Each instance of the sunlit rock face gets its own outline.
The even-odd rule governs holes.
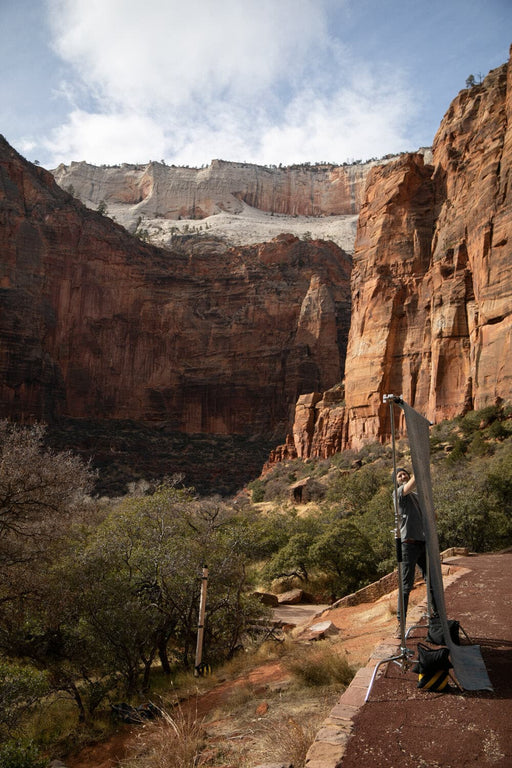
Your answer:
[[[0,145],[1,189],[2,316],[0,366],[0,415],[24,421],[36,419],[52,422],[62,417],[163,422],[177,432],[256,435],[284,434],[297,397],[304,391],[332,386],[342,375],[350,319],[350,258],[333,243],[300,240],[290,235],[246,248],[229,247],[213,238],[184,237],[172,252],[141,243],[108,218],[90,210],[55,184],[51,174],[24,161],[4,140]]]
[[[333,392],[298,401],[292,443],[298,456],[327,456],[345,447],[361,447],[366,441],[390,439],[389,406],[382,401],[385,394],[403,395],[404,399],[433,422],[502,401],[512,401],[512,169],[512,63],[492,71],[481,85],[461,91],[453,101],[434,139],[432,164],[419,154],[410,154],[370,172],[358,221],[352,277],[352,313],[342,398]],[[294,452],[288,441],[287,456]]]
[[[352,280],[353,308],[345,378],[349,443],[356,445],[367,437],[389,436],[388,409],[381,400],[386,393],[402,394],[404,399],[435,422],[512,397],[512,242],[509,235],[512,225],[512,127],[512,63],[491,72],[482,84],[461,92],[451,104],[433,143],[433,166],[425,166],[421,157],[411,155],[372,173],[359,219]]]
[[[52,172],[63,189],[71,186],[77,196],[95,206],[104,200],[108,206],[126,206],[126,215],[180,219],[200,219],[225,211],[239,215],[243,210],[244,204],[263,211],[292,216],[314,216],[347,215],[357,213],[363,198],[366,176],[375,162],[341,166],[327,164],[290,166],[282,168],[213,160],[207,168],[196,168],[169,166],[163,163],[151,162],[146,165],[94,166],[84,162],[73,162],[69,166],[61,165]]]
[[[87,207],[96,210],[100,207],[132,233],[142,237],[156,245],[172,248],[176,233],[205,232],[221,237],[230,245],[248,245],[271,240],[285,231],[302,238],[331,240],[348,252],[353,252],[357,221],[368,174],[377,163],[389,162],[393,155],[378,161],[339,165],[321,163],[279,167],[213,160],[209,166],[202,168],[169,166],[162,162],[150,162],[145,165],[94,166],[84,162],[61,165],[52,172],[59,185],[81,200]]]
[[[205,215],[224,206],[237,216],[237,206],[257,206],[280,215],[324,215],[341,209],[358,216],[352,274],[350,257],[335,243],[283,234],[266,242],[235,246],[205,230],[201,236],[180,235],[167,250],[142,243],[109,218],[88,209],[56,184],[51,174],[24,161],[4,140],[0,145],[0,248],[2,254],[0,352],[0,415],[21,420],[56,420],[67,417],[163,423],[180,434],[289,436],[274,458],[328,456],[339,450],[390,437],[389,409],[382,399],[386,393],[399,394],[433,422],[512,397],[512,252],[509,234],[512,224],[512,64],[491,71],[483,83],[458,93],[436,133],[432,153],[413,153],[364,169],[362,186],[333,167],[320,169],[314,185],[304,169],[294,169],[295,176],[268,168],[269,183],[250,166],[238,191],[232,184],[235,164],[212,163],[209,169],[177,169],[175,196],[170,193],[166,166],[108,170],[107,176],[80,164],[74,179],[89,177],[88,202],[105,193],[105,177],[112,187],[108,204],[153,215]]]

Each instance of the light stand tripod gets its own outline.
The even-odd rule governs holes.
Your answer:
[[[400,652],[393,656],[379,661],[375,668],[364,701],[368,701],[378,670],[383,664],[392,662],[398,665],[404,673],[411,665],[410,657],[414,654],[406,647],[405,617],[405,606],[402,576],[402,553],[400,529],[401,523],[398,505],[398,490],[396,478],[396,458],[394,412],[393,407],[395,403],[399,404],[403,402],[402,397],[389,394],[383,396],[383,403],[389,403],[390,409],[390,425],[392,441],[393,474],[394,482],[394,492],[393,497],[394,505],[395,527],[394,531],[397,563],[398,585],[398,602],[400,609],[399,625],[400,629]]]

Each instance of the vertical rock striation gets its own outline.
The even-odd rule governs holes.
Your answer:
[[[328,392],[306,404],[303,397],[297,404],[294,431],[296,452],[300,456],[325,456],[346,447],[358,448],[366,441],[390,438],[389,409],[382,399],[387,392],[400,395],[433,422],[498,402],[512,400],[512,129],[512,60],[507,64],[489,73],[482,84],[458,93],[445,116],[434,139],[432,164],[426,164],[421,154],[410,154],[370,172],[358,222],[352,277],[352,313],[345,371],[345,401]]]
[[[104,420],[126,419],[164,423],[181,434],[254,435],[284,434],[295,401],[304,391],[332,386],[341,377],[350,317],[350,258],[334,244],[282,236],[272,242],[233,249],[211,238],[186,237],[173,253],[141,243],[108,218],[91,211],[58,187],[49,173],[26,162],[2,139],[0,143],[0,249],[1,255],[0,416],[26,421],[35,419],[53,422],[62,417]]]

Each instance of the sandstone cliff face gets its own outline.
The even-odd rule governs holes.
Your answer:
[[[244,202],[253,208],[278,214],[309,216],[349,215],[358,213],[362,201],[366,177],[375,162],[343,166],[320,165],[314,166],[303,165],[280,168],[214,160],[204,169],[170,166],[152,161],[147,166],[123,165],[116,167],[99,167],[77,161],[68,166],[62,165],[53,171],[56,181],[64,188],[71,186],[81,199],[97,206],[102,199],[108,204],[123,204],[137,207],[135,214],[173,219],[199,219],[224,211],[241,214]]]
[[[359,447],[367,440],[386,440],[390,438],[389,406],[382,401],[385,393],[402,394],[406,401],[434,422],[503,400],[512,401],[512,170],[512,62],[491,72],[482,84],[458,94],[444,118],[434,141],[432,166],[414,153],[369,173],[365,199],[359,216],[352,277],[352,314],[345,373],[345,402],[337,402],[332,393],[317,394],[313,399],[301,398],[297,404],[293,444],[299,456],[326,456],[343,447]]]
[[[281,168],[215,160],[205,169],[169,166],[154,161],[144,166],[129,165],[96,167],[83,162],[75,162],[68,166],[62,165],[52,172],[62,189],[70,191],[90,208],[97,210],[100,203],[108,208],[108,214],[132,233],[142,234],[152,244],[172,248],[175,232],[206,230],[223,237],[229,244],[242,245],[266,241],[284,232],[314,239],[331,240],[348,252],[353,253],[357,218],[363,197],[367,175],[377,161],[343,166],[327,165],[304,165]]]
[[[168,252],[141,243],[107,218],[87,209],[58,187],[50,174],[25,162],[3,139],[0,144],[0,251],[2,255],[1,291],[0,416],[26,421],[40,419],[51,422],[63,417],[160,421],[179,432],[194,433],[265,435],[283,433],[296,399],[302,392],[331,386],[339,379],[343,368],[350,309],[350,258],[332,243],[304,242],[290,236],[244,249],[230,248],[209,238],[183,238],[179,250]]]

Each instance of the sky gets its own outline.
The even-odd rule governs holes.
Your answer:
[[[21,155],[50,169],[75,161],[109,165],[155,161],[200,167],[215,159],[269,165],[366,160],[431,145],[444,113],[471,74],[478,80],[508,60],[512,34],[512,0],[0,0],[0,132]]]

